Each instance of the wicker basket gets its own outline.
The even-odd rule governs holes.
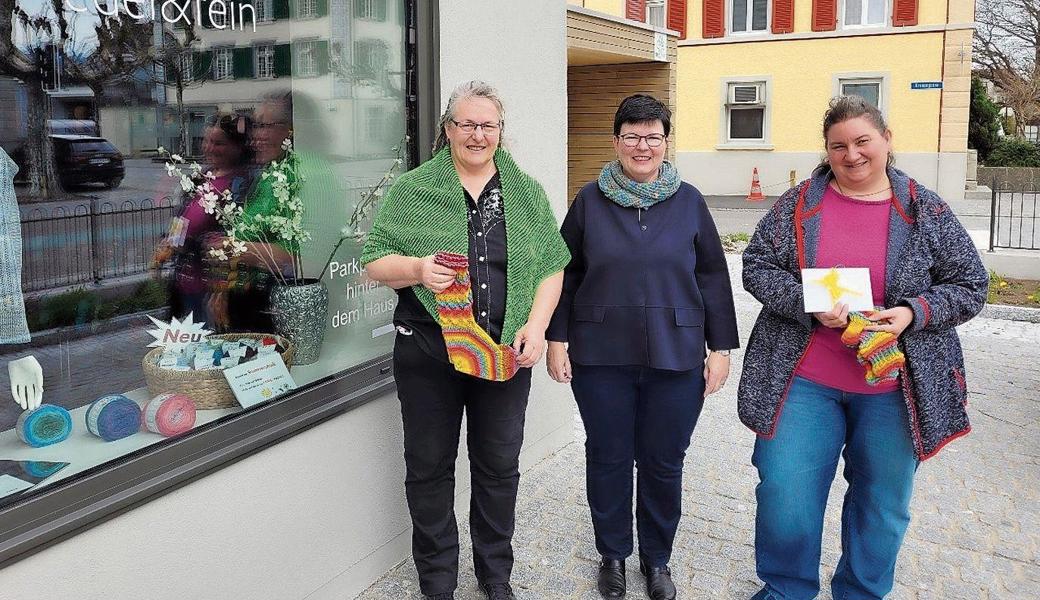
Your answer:
[[[165,393],[182,393],[192,399],[199,410],[237,407],[238,403],[222,371],[218,369],[199,371],[178,371],[160,368],[157,363],[164,348],[154,348],[143,357],[143,369],[149,392],[152,397]],[[285,338],[272,334],[260,334],[243,333],[235,334],[212,335],[207,338],[228,341],[247,339],[259,340],[270,337],[276,340],[279,353],[287,368],[291,365],[295,351],[293,344]]]

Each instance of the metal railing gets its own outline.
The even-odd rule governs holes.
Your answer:
[[[23,214],[21,221],[23,256],[22,286],[26,292],[85,283],[98,283],[105,279],[147,272],[156,245],[168,231],[170,221],[180,206],[169,196],[158,200],[125,201],[117,205],[96,200],[68,204],[48,209],[34,209]]]
[[[1028,190],[1016,190],[1007,185],[999,186],[994,182],[991,202],[989,248],[990,252],[996,248],[1013,249],[1040,250],[1040,239],[1037,235],[1037,222],[1040,217],[1037,211],[1040,200],[1040,191]]]

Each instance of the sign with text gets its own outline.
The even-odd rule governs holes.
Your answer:
[[[655,32],[654,37],[654,61],[667,62],[668,58],[667,50],[668,50],[666,33]]]
[[[920,81],[918,82],[911,82],[911,89],[916,90],[943,89],[943,82],[939,81]]]
[[[293,379],[279,354],[273,353],[265,357],[259,357],[255,360],[224,370],[223,372],[238,402],[244,409],[276,397],[298,387]]]

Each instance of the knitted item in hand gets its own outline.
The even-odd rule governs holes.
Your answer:
[[[850,312],[848,316],[849,323],[841,338],[844,344],[856,350],[857,361],[866,368],[866,380],[869,385],[878,385],[885,382],[896,381],[900,370],[905,365],[905,355],[898,349],[898,337],[889,332],[869,331],[863,330],[866,326],[874,324],[863,312]]]
[[[516,351],[510,346],[495,343],[488,333],[475,321],[472,310],[472,296],[467,257],[459,254],[440,252],[435,255],[435,263],[455,270],[455,279],[447,289],[436,295],[437,311],[449,357],[456,370],[483,379],[495,381],[505,381],[514,376],[518,368]]]

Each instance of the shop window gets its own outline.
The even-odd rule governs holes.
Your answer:
[[[731,32],[736,33],[766,32],[768,21],[768,0],[731,0]]]
[[[216,81],[228,81],[233,79],[233,55],[232,48],[218,48],[213,50],[213,79]]]
[[[766,86],[765,82],[736,82],[728,84],[726,103],[727,130],[728,142],[742,142],[753,141],[760,142],[765,140],[766,100],[765,96]]]
[[[274,18],[273,0],[253,0],[253,6],[256,13],[256,18],[257,22],[271,22]]]
[[[12,98],[27,98],[0,112],[1,146],[19,167],[12,218],[20,220],[21,242],[14,248],[15,236],[0,235],[0,255],[16,251],[22,258],[20,296],[4,294],[0,308],[0,342],[0,374],[0,390],[11,390],[10,372],[30,383],[42,376],[45,412],[26,414],[8,395],[0,394],[0,534],[23,535],[5,511],[32,502],[39,490],[48,489],[48,503],[64,489],[119,471],[137,459],[172,452],[193,437],[217,436],[233,424],[264,422],[264,412],[304,398],[309,406],[336,405],[358,383],[353,374],[365,372],[364,388],[390,377],[381,369],[393,345],[395,292],[368,279],[359,261],[363,238],[385,189],[374,187],[411,167],[414,145],[405,136],[418,94],[407,81],[357,93],[357,72],[404,73],[419,54],[407,40],[405,18],[414,18],[417,2],[404,0],[361,3],[369,15],[386,22],[366,30],[362,53],[347,52],[340,66],[352,94],[337,95],[328,81],[330,45],[353,50],[358,39],[354,27],[336,27],[332,19],[309,20],[305,41],[292,38],[293,18],[328,14],[328,0],[266,1],[254,5],[258,19],[288,20],[285,27],[265,27],[259,35],[237,10],[224,29],[197,27],[192,33],[168,23],[156,23],[163,35],[147,36],[135,51],[155,62],[112,78],[92,133],[56,133],[29,118],[34,92],[11,75]],[[94,106],[88,86],[69,86],[61,97],[68,106]],[[93,27],[71,28],[70,48],[97,48]],[[53,146],[53,173],[35,167],[29,157]],[[342,22],[349,22],[352,1],[332,4]],[[16,336],[7,337],[6,322],[24,314]],[[253,425],[242,425],[243,436],[258,434]],[[248,375],[255,367],[270,375]]]
[[[842,0],[844,14],[843,23],[846,28],[877,26],[882,26],[886,24],[887,6],[887,0]]]

